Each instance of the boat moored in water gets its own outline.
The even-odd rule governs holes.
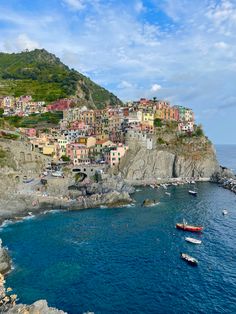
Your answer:
[[[183,223],[178,223],[176,224],[176,228],[179,229],[186,231],[195,232],[200,232],[204,229],[203,228],[202,226],[198,226],[188,225],[187,222],[184,221]]]
[[[222,212],[223,215],[227,215],[228,213],[228,212],[225,208]]]
[[[197,196],[197,191],[191,190],[188,191],[188,192],[190,195]]]
[[[188,242],[195,244],[201,244],[202,242],[203,241],[194,238],[188,237],[187,237],[184,239]]]
[[[197,266],[198,265],[198,261],[197,259],[192,257],[189,255],[185,253],[182,253],[180,254],[182,259],[183,259],[190,264],[194,266]]]

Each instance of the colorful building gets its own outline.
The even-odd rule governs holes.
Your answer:
[[[122,144],[118,144],[118,145],[107,150],[107,152],[105,152],[105,159],[106,163],[107,163],[112,167],[119,164],[122,157],[124,157],[124,156],[128,149],[128,146]]]

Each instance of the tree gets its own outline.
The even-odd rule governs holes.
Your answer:
[[[94,177],[94,181],[97,183],[101,181],[102,181],[102,177],[100,172],[96,171]]]
[[[157,118],[154,120],[154,126],[157,127],[162,127],[162,120]]]
[[[204,136],[204,133],[201,125],[197,126],[195,133],[195,135],[199,137]]]
[[[63,155],[61,157],[62,161],[67,162],[71,161],[70,160],[70,157]]]
[[[0,108],[0,117],[2,117],[4,112],[4,109],[2,108]]]

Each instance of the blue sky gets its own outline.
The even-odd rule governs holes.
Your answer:
[[[206,133],[214,143],[236,143],[236,87],[236,0],[105,0],[0,0],[0,50],[7,52],[21,51],[25,49],[44,48],[60,57],[63,62],[85,74],[95,81],[113,92],[124,101],[137,99],[141,97],[151,97],[155,96],[160,99],[167,99],[173,103],[191,107],[195,111],[197,122],[202,123]]]

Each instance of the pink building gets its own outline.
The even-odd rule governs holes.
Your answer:
[[[70,158],[74,165],[86,163],[89,163],[89,148],[88,148],[84,145],[76,143],[66,144],[66,156],[68,156]]]
[[[29,137],[36,137],[36,129],[32,128],[27,129],[25,131],[25,135]]]
[[[125,154],[128,149],[128,146],[125,145],[120,143],[115,147],[110,150],[107,150],[109,151],[105,153],[105,159],[106,163],[108,163],[111,167],[116,165],[119,164],[119,163],[121,159]]]
[[[84,122],[85,121],[75,121],[71,123],[70,128],[70,129],[77,130],[84,130],[86,125]]]
[[[73,100],[69,99],[62,99],[58,100],[47,106],[48,111],[61,111],[68,110],[72,104],[73,102]]]
[[[180,122],[178,125],[178,131],[181,132],[193,132],[194,130],[194,122],[190,121],[186,122]]]

